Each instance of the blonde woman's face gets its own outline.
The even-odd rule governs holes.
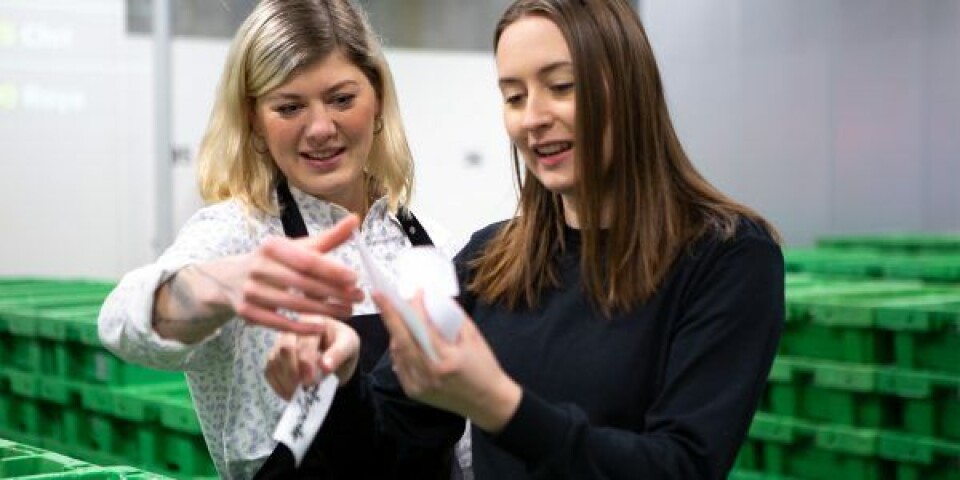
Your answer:
[[[509,25],[502,33],[497,46],[496,59],[500,88],[504,102],[503,115],[506,130],[524,160],[529,171],[549,190],[571,198],[577,181],[574,161],[575,119],[575,86],[574,69],[567,44],[559,28],[550,20],[537,16],[527,16]]]
[[[254,128],[265,140],[268,149],[277,166],[292,185],[307,193],[342,206],[352,211],[360,211],[365,203],[362,172],[370,152],[374,136],[374,121],[379,109],[375,91],[366,76],[340,53],[336,51],[323,60],[292,76],[288,81],[257,100],[254,113]]]

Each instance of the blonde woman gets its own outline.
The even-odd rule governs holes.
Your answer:
[[[122,358],[148,366],[185,371],[209,451],[222,478],[251,478],[276,445],[270,436],[286,403],[274,393],[262,370],[278,330],[346,339],[346,345],[356,348],[361,342],[360,354],[338,370],[346,378],[356,369],[369,370],[386,348],[387,335],[355,272],[360,261],[353,247],[342,243],[358,225],[363,240],[385,264],[398,250],[447,238],[434,227],[425,230],[407,208],[413,182],[413,165],[402,125],[390,71],[366,18],[349,0],[265,0],[258,4],[234,37],[199,154],[199,184],[208,205],[197,212],[180,231],[174,243],[155,262],[127,273],[106,301],[98,320],[102,343]]]

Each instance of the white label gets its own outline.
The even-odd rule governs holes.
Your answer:
[[[309,387],[298,386],[290,402],[284,412],[273,435],[274,439],[287,446],[293,454],[296,466],[300,465],[306,452],[327,415],[337,389],[339,381],[336,375],[330,374],[317,384]]]

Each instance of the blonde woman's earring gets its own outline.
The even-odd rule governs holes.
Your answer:
[[[266,155],[268,152],[268,150],[265,139],[261,136],[257,134],[252,134],[249,138],[253,150],[262,155]]]

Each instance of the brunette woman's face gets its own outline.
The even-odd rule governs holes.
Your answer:
[[[571,198],[577,181],[574,157],[575,145],[575,88],[574,68],[568,46],[559,28],[549,19],[539,16],[525,16],[504,28],[497,45],[496,60],[500,88],[504,102],[503,113],[505,126],[509,136],[521,155],[529,171],[550,191]]]

